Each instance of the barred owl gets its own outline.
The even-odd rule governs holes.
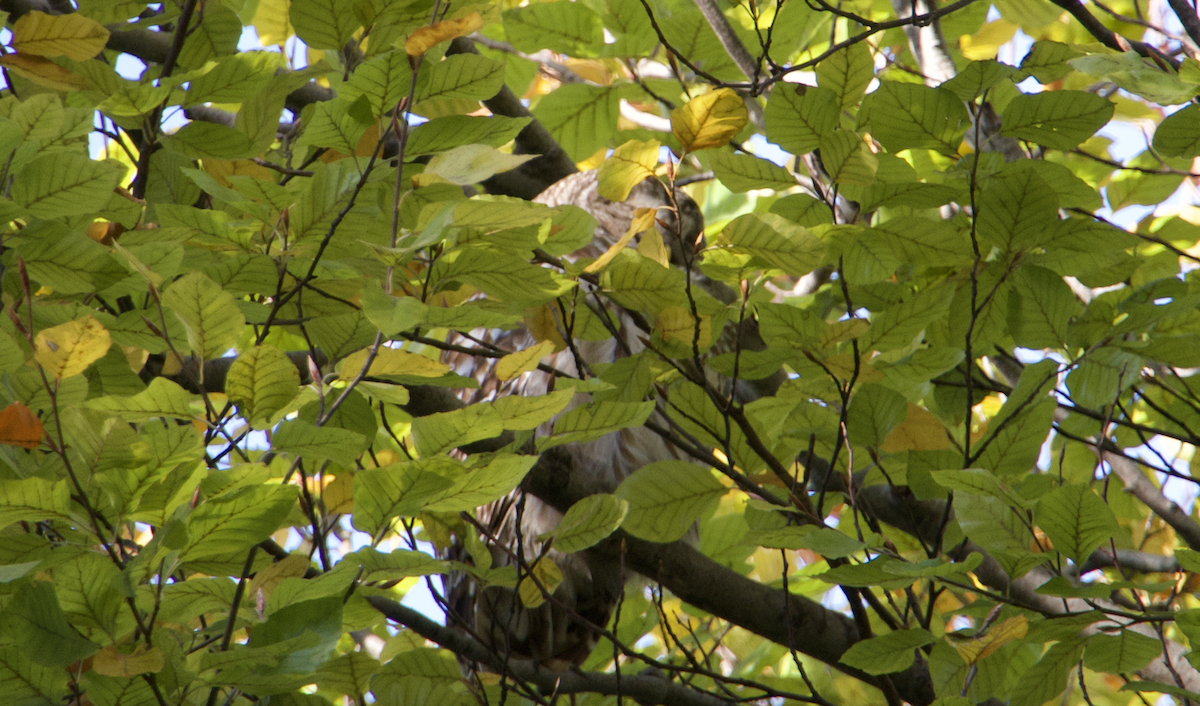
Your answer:
[[[452,577],[448,588],[449,624],[464,627],[501,654],[560,667],[585,661],[598,636],[572,613],[595,625],[605,626],[624,586],[619,565],[583,554],[566,554],[550,549],[546,557],[556,562],[564,576],[551,601],[534,608],[525,608],[514,590],[496,587],[481,589],[465,576]],[[600,256],[628,230],[636,208],[659,208],[658,225],[676,260],[690,255],[704,225],[696,202],[679,191],[675,214],[666,188],[656,179],[647,179],[635,187],[624,202],[612,202],[599,195],[595,170],[564,177],[533,200],[551,207],[575,204],[597,220],[592,242],[564,259]],[[545,549],[536,537],[557,527],[562,513],[518,489],[507,497],[477,510],[477,521],[488,530],[482,538],[489,545],[493,567],[515,564],[514,555],[532,563]],[[574,473],[588,474],[592,485],[611,490],[634,471],[651,462],[679,458],[684,455],[646,427],[627,428],[597,440],[568,446]],[[476,379],[480,388],[461,390],[460,397],[469,404],[509,395],[543,395],[554,388],[552,376],[538,369],[504,382],[494,372],[495,359],[449,351],[442,357],[456,373]],[[612,362],[645,349],[638,335],[650,335],[640,330],[632,318],[616,305],[606,307],[621,340],[575,341],[585,366]],[[538,343],[525,327],[509,330],[475,330],[466,336],[452,335],[450,342],[463,346],[493,345],[504,351],[520,351]],[[569,375],[579,376],[576,358],[569,349],[548,355],[542,362]],[[587,402],[587,395],[579,394],[572,406]],[[549,433],[550,423],[538,433]]]

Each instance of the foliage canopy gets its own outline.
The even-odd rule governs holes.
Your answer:
[[[1052,699],[1125,704],[1140,691],[1198,699],[1200,534],[1190,462],[1200,438],[1199,210],[1187,200],[1200,147],[1200,22],[1187,4],[1046,2],[708,1],[182,0],[0,0],[6,21],[0,108],[0,496],[0,691],[6,704],[188,704],[448,704],[513,700],[703,704],[733,701],[1039,705]],[[579,672],[513,662],[395,602],[416,585],[456,571],[518,591],[528,605],[552,599],[552,563],[493,569],[487,547],[467,542],[471,566],[432,553],[475,509],[520,485],[568,513],[553,540],[562,551],[612,552],[651,583],[631,585],[605,638]],[[547,208],[527,200],[576,166],[600,168],[600,192],[617,199],[655,172],[691,192],[709,225],[692,267],[738,294],[726,303],[691,287],[654,237],[591,262],[560,260],[590,240],[594,219],[575,207]],[[586,285],[643,321],[648,350],[540,395],[462,406],[450,391],[474,384],[438,360],[448,332],[527,325],[540,342],[526,351],[475,350],[508,379],[534,369],[548,352],[611,335],[586,302]],[[563,445],[648,423],[703,463],[653,463],[608,495],[564,485]],[[713,379],[767,380],[783,370],[787,380],[745,405],[723,396]],[[752,319],[762,340],[721,349],[721,330]],[[453,654],[502,672],[463,681]],[[1148,133],[1145,149],[1127,158],[1109,148]],[[678,540],[699,522],[699,548]],[[579,391],[592,400],[558,417]]]

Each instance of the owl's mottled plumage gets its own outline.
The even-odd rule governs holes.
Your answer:
[[[596,643],[597,635],[573,616],[572,611],[597,626],[606,624],[624,585],[619,566],[584,554],[564,554],[552,549],[547,554],[562,570],[563,580],[553,596],[557,600],[527,609],[513,590],[493,587],[482,590],[465,576],[451,583],[448,599],[453,613],[449,622],[469,629],[503,655],[557,665],[582,663]],[[601,255],[628,230],[636,208],[659,208],[659,227],[676,260],[693,247],[704,225],[696,203],[681,192],[677,196],[679,217],[673,212],[666,188],[656,179],[647,179],[635,187],[624,202],[612,202],[598,194],[596,171],[574,174],[545,189],[534,201],[553,207],[574,204],[598,220],[592,242],[563,259],[570,260]],[[586,473],[594,486],[611,490],[636,470],[654,461],[682,458],[683,454],[646,428],[636,427],[615,432],[597,440],[568,446],[574,473]],[[490,543],[493,567],[515,564],[512,554],[520,554],[529,565],[544,551],[536,536],[556,528],[563,515],[537,498],[518,491],[477,511],[478,519],[496,541]],[[503,382],[494,374],[495,359],[448,351],[443,357],[456,373],[478,380],[479,389],[463,389],[459,396],[468,404],[510,395],[538,396],[553,390],[553,376],[538,369]],[[619,307],[608,305],[608,311],[621,340],[575,341],[585,366],[609,363],[645,349],[638,335],[649,336]],[[452,335],[450,342],[464,346],[493,345],[504,351],[520,351],[538,343],[524,326],[511,330],[475,329],[467,337]],[[542,362],[569,375],[579,376],[575,355],[568,349],[547,356]],[[571,406],[587,403],[589,396],[579,393]],[[538,434],[550,433],[550,422]]]

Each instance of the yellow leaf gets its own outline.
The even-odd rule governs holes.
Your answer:
[[[656,140],[643,141],[630,140],[615,149],[598,169],[598,190],[601,196],[612,201],[620,202],[625,200],[633,188],[647,178],[655,176],[655,168],[658,163],[658,155],[661,144]]]
[[[996,21],[988,23],[973,35],[967,35],[961,36],[959,42],[963,54],[967,59],[976,60],[990,59],[995,57],[1000,46],[1009,42],[1013,37],[1018,27],[1014,24],[1003,19],[997,19]]]
[[[324,489],[322,498],[328,514],[351,514],[354,508],[353,497],[353,476],[348,473],[342,473],[335,477]]]
[[[44,430],[41,422],[28,407],[18,402],[13,402],[0,412],[0,444],[18,446],[28,449],[33,449],[40,446]]]
[[[562,581],[562,574],[556,563],[550,559],[542,558],[535,563],[531,571],[532,577],[522,578],[518,590],[523,605],[529,608],[535,608],[545,602],[544,588],[545,593],[552,594]]]
[[[387,347],[381,347],[368,372],[368,376],[403,375],[410,375],[422,377],[439,377],[449,372],[448,366],[425,356]],[[346,357],[338,366],[339,372],[343,380],[354,379],[360,372],[367,359],[368,349],[363,349]]]
[[[1024,637],[1028,629],[1028,622],[1026,616],[1016,616],[993,626],[983,635],[965,639],[956,639],[947,634],[947,639],[967,664],[975,664],[993,653],[1007,642]]]
[[[76,61],[85,61],[94,57],[104,48],[110,32],[94,20],[79,14],[49,15],[38,11],[30,11],[17,20],[12,29],[12,45],[19,53],[47,57],[65,56]]]
[[[498,361],[495,369],[497,377],[501,380],[508,380],[535,369],[542,358],[554,352],[555,346],[553,342],[547,340],[529,348],[509,354]]]
[[[5,56],[0,56],[0,65],[30,80],[39,85],[61,91],[75,91],[88,88],[90,85],[86,80],[49,60],[39,56],[16,54],[10,54]]]
[[[916,450],[943,450],[951,447],[945,427],[934,415],[927,410],[909,402],[906,418],[887,435],[880,447],[880,451],[889,452]]]
[[[84,372],[91,363],[103,357],[107,352],[111,344],[110,333],[91,315],[41,331],[35,338],[35,359],[50,374],[57,379],[64,379]]]
[[[683,307],[673,306],[664,308],[657,316],[655,326],[658,333],[665,340],[677,340],[689,345],[695,341],[701,349],[707,348],[712,342],[711,333],[711,321],[708,315],[700,315],[698,331],[695,319],[689,310]]]
[[[656,262],[665,267],[669,267],[670,254],[661,235],[657,231],[645,234],[640,239],[637,248],[638,252],[644,257]]]
[[[119,652],[116,646],[111,645],[104,648],[92,658],[92,668],[97,673],[106,676],[127,678],[146,673],[156,673],[162,670],[164,665],[164,658],[158,647],[152,647],[148,648],[144,645],[138,645],[131,654],[124,654]]]
[[[650,208],[640,208],[635,211],[629,230],[611,246],[598,258],[583,270],[587,273],[593,273],[602,269],[622,250],[626,247],[636,234],[653,228],[655,223],[656,209]]]
[[[248,586],[247,597],[257,603],[265,604],[273,591],[282,581],[288,578],[301,578],[305,575],[311,564],[307,557],[297,554],[290,554],[281,560],[273,563],[257,573]]]
[[[260,42],[264,46],[274,46],[283,45],[288,38],[294,34],[289,15],[289,0],[259,0],[254,16],[251,23],[256,29]]]
[[[555,352],[563,350],[567,347],[558,327],[556,315],[549,304],[526,310],[524,321],[531,335],[538,341],[547,341],[553,343]]]
[[[671,115],[672,131],[687,151],[691,151],[724,146],[741,131],[748,121],[748,112],[742,98],[729,88],[721,88],[692,99],[685,105],[673,111]]]
[[[458,19],[441,21],[418,29],[405,40],[405,52],[411,56],[419,56],[440,42],[469,34],[483,26],[483,20],[479,12],[474,12]]]

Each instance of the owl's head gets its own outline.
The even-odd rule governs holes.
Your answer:
[[[671,262],[677,266],[683,266],[693,258],[693,253],[703,246],[704,219],[699,207],[694,200],[680,189],[676,189],[673,200],[666,185],[656,178],[648,178],[634,188],[624,203],[634,209],[645,207],[658,208],[657,221],[658,230],[671,250]]]

